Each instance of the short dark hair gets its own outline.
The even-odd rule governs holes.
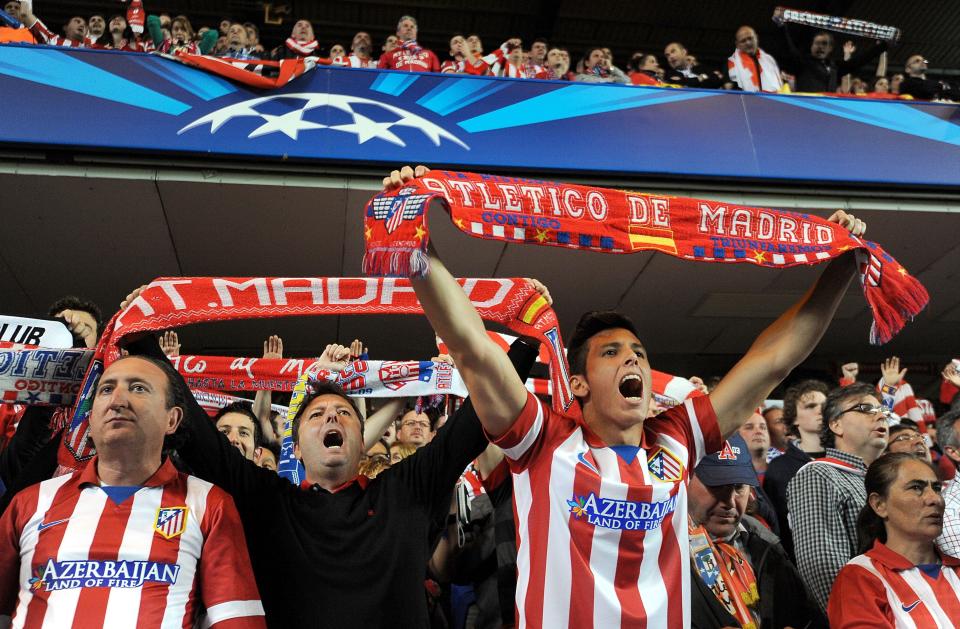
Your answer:
[[[795,425],[797,418],[797,407],[802,397],[808,393],[813,392],[820,392],[826,396],[829,392],[829,388],[824,382],[813,379],[807,379],[791,386],[786,390],[783,401],[783,420],[786,425],[791,428],[791,433],[796,433]]]
[[[937,443],[942,451],[947,445],[956,448],[960,448],[960,435],[956,429],[956,424],[960,419],[960,409],[948,411],[936,420],[936,429]]]
[[[866,383],[855,383],[848,386],[835,388],[828,394],[824,407],[821,431],[821,445],[825,448],[834,448],[836,444],[836,436],[830,427],[831,423],[840,416],[851,398],[859,398],[867,395],[871,395],[879,399],[880,395],[874,386]]]
[[[364,417],[353,399],[348,396],[344,389],[334,382],[323,379],[312,381],[308,392],[304,397],[292,421],[292,436],[294,444],[298,442],[299,430],[300,421],[305,410],[314,399],[323,395],[336,395],[342,398],[348,403],[355,413],[360,423],[361,435],[363,435],[364,425]]]
[[[549,47],[549,43],[546,37],[537,37],[532,40],[531,45],[537,43],[542,43],[546,46]]]
[[[130,354],[118,358],[114,363],[135,358],[151,363],[160,369],[165,375],[167,382],[167,386],[165,394],[165,402],[167,411],[177,406],[185,415],[188,411],[186,395],[189,394],[182,377],[168,360],[148,355]],[[164,440],[163,451],[169,453],[176,450],[186,439],[184,430],[177,430],[176,432],[165,436]]]
[[[103,322],[102,317],[102,313],[98,306],[91,301],[82,299],[76,296],[69,295],[58,299],[48,308],[48,316],[53,317],[65,310],[77,310],[89,313],[95,319],[97,326],[97,335],[101,332]]]
[[[859,545],[859,553],[864,553],[872,547],[876,539],[885,544],[887,540],[886,528],[884,522],[873,509],[869,502],[869,496],[875,493],[883,497],[887,497],[891,486],[894,482],[902,465],[911,460],[918,461],[929,467],[936,477],[937,469],[929,462],[911,453],[887,453],[880,456],[869,466],[864,480],[867,498],[867,502],[860,511],[857,522],[857,530]]]
[[[220,409],[212,419],[216,425],[222,417],[229,413],[235,413],[243,415],[250,419],[254,427],[254,446],[257,447],[263,445],[263,441],[262,432],[259,420],[253,412],[250,404],[242,401],[235,401]]]
[[[627,316],[615,311],[592,311],[584,314],[578,322],[568,346],[568,357],[571,375],[585,374],[590,338],[601,332],[610,329],[626,329],[639,338],[635,325]]]

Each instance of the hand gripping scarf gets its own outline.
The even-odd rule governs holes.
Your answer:
[[[363,261],[364,274],[395,277],[421,277],[427,273],[427,205],[438,198],[458,229],[471,236],[507,242],[553,246],[621,254],[643,251],[658,251],[689,260],[718,263],[745,263],[774,268],[816,264],[839,256],[852,248],[857,254],[861,284],[873,316],[870,338],[872,344],[886,343],[926,306],[929,296],[925,288],[876,243],[853,236],[841,226],[812,215],[710,201],[501,176],[434,170],[398,189],[372,197],[365,210],[366,251]]]
[[[408,280],[376,278],[197,278],[159,278],[146,287],[124,310],[114,315],[105,328],[83,380],[68,432],[61,447],[59,461],[63,468],[77,468],[93,454],[89,436],[88,420],[96,383],[104,368],[119,357],[121,341],[130,334],[157,331],[201,322],[270,317],[353,314],[422,314],[422,309]],[[572,401],[562,343],[556,315],[544,299],[526,279],[461,279],[461,284],[482,317],[487,321],[499,323],[519,334],[536,338],[546,345],[551,355],[551,377],[556,393],[553,404],[559,409],[566,409]]]

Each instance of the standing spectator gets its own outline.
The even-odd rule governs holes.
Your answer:
[[[522,41],[518,38],[511,38],[502,44],[499,48],[475,61],[468,68],[465,64],[466,71],[471,74],[488,74],[494,76],[504,76],[514,78],[531,78],[545,79],[549,77],[548,71],[541,66],[523,62],[524,53],[522,47]]]
[[[422,447],[431,441],[433,436],[432,423],[432,417],[426,412],[418,412],[414,409],[410,409],[405,412],[400,420],[400,426],[397,436],[397,441],[402,444],[410,445],[418,449]]]
[[[857,532],[857,518],[866,501],[863,479],[868,466],[881,454],[887,443],[887,411],[880,401],[874,386],[858,383],[832,390],[826,399],[821,440],[826,449],[826,456],[801,468],[789,485],[787,495],[790,524],[792,528],[797,562],[800,572],[822,610],[826,611],[828,597],[836,575],[844,565],[858,553]]]
[[[805,627],[812,622],[821,626],[824,620],[818,612],[797,570],[775,536],[756,520],[745,514],[751,487],[757,487],[757,480],[744,441],[734,435],[720,454],[710,454],[698,464],[690,481],[689,493],[691,570],[691,625],[700,629],[718,629],[737,626],[774,627]]]
[[[902,73],[895,73],[890,80],[890,93],[895,94],[900,94],[900,88],[905,77]]]
[[[108,34],[99,42],[98,46],[105,48],[121,51],[148,52],[155,49],[151,42],[143,40],[130,29],[125,18],[120,15],[116,15],[110,18],[108,25]]]
[[[570,71],[570,59],[569,52],[561,48],[551,48],[547,55],[547,66],[548,78],[556,80],[560,80],[571,81],[575,79],[575,74]]]
[[[923,55],[916,54],[908,57],[904,70],[906,75],[901,84],[899,90],[899,94],[910,95],[916,99],[925,100],[951,99],[955,96],[955,92],[950,84],[943,81],[927,78],[926,73],[928,66],[928,62]]]
[[[130,356],[114,361],[99,378],[89,418],[90,436],[98,452],[82,470],[31,486],[15,495],[0,521],[0,615],[12,616],[14,626],[160,626],[164,624],[189,627],[199,623],[200,609],[206,609],[205,626],[264,627],[263,611],[246,551],[244,532],[233,500],[221,488],[178,471],[164,453],[164,441],[178,429],[187,402],[175,385],[180,376],[165,360]]]
[[[473,54],[475,58],[483,55],[483,46],[482,41],[479,35],[474,33],[467,35],[466,40],[469,51]]]
[[[302,57],[317,56],[318,41],[316,41],[313,27],[309,20],[304,19],[300,19],[293,25],[290,36],[285,40],[284,44],[273,49],[270,56],[273,60]]]
[[[262,57],[265,53],[264,49],[259,40],[259,28],[251,22],[245,22],[243,26],[246,32],[247,38],[247,46],[250,50],[252,54],[257,55],[258,58]]]
[[[216,31],[210,31],[204,34],[204,38],[199,43],[194,40],[195,32],[188,18],[179,14],[171,20],[170,29],[170,36],[165,38],[159,17],[150,14],[147,18],[147,27],[154,44],[159,52],[163,53],[174,54],[179,51],[189,54],[206,54],[211,51],[216,41]]]
[[[666,83],[681,85],[686,87],[709,88],[719,88],[723,86],[724,78],[718,71],[711,71],[697,65],[695,57],[689,55],[687,50],[680,42],[672,42],[665,47],[664,53],[670,69],[664,79]]]
[[[92,14],[87,21],[87,37],[90,47],[94,48],[103,47],[96,44],[103,42],[107,24],[104,16],[100,14]]]
[[[788,446],[788,437],[789,427],[785,421],[783,408],[779,406],[769,406],[763,410],[762,415],[766,422],[770,438],[772,450],[768,458],[768,462],[773,459],[783,454]]]
[[[450,47],[449,54],[451,58],[445,61],[441,65],[441,73],[466,73],[465,65],[468,58],[472,59],[472,55],[469,51],[465,38],[460,34],[455,34],[450,40],[449,45]]]
[[[539,37],[534,39],[530,47],[529,54],[529,62],[534,65],[542,66],[546,66],[546,58],[549,46],[548,42],[545,38]]]
[[[887,44],[883,41],[852,55],[847,59],[838,62],[831,58],[834,48],[834,38],[831,33],[824,31],[817,32],[814,36],[808,53],[801,52],[793,41],[790,28],[775,15],[774,19],[783,30],[788,56],[782,63],[796,75],[796,88],[798,92],[828,93],[837,91],[840,84],[840,77],[854,72],[867,63],[876,58],[887,49]]]
[[[578,67],[578,72],[575,78],[577,82],[598,83],[610,83],[629,84],[630,80],[623,71],[611,64],[610,59],[604,52],[604,48],[596,47],[587,50]]]
[[[396,35],[399,42],[397,48],[381,56],[378,64],[378,68],[422,72],[440,72],[439,60],[433,52],[417,44],[418,25],[416,20],[412,17],[405,14],[398,22]]]
[[[227,40],[227,49],[221,54],[225,57],[243,60],[259,59],[259,56],[253,52],[248,41],[247,30],[242,23],[231,23],[226,36]]]
[[[942,553],[960,558],[960,479],[955,479],[948,484],[943,496],[945,501],[943,531],[936,541]],[[960,410],[953,410],[940,417],[936,422],[937,430],[937,441],[944,455],[956,464],[960,466]]]
[[[806,380],[788,388],[784,397],[783,420],[792,436],[783,455],[769,462],[763,485],[764,491],[769,498],[777,515],[782,545],[796,562],[792,532],[788,519],[787,487],[801,467],[814,459],[824,456],[825,452],[820,443],[820,433],[822,425],[822,413],[828,388],[824,383],[816,380]]]
[[[21,6],[21,21],[31,32],[38,43],[57,46],[72,47],[88,47],[91,43],[86,36],[87,28],[86,22],[82,16],[75,16],[69,19],[63,26],[63,35],[58,35],[49,30],[44,23],[40,20],[29,10]]]
[[[384,42],[381,47],[381,54],[380,58],[389,53],[391,53],[396,49],[399,40],[395,34],[390,34],[385,38]]]
[[[918,428],[912,421],[905,419],[900,423],[889,428],[887,452],[904,452],[912,454],[928,462],[932,461],[930,451],[926,444],[925,435],[921,434]]]
[[[335,59],[339,58],[341,59],[345,58],[346,54],[346,50],[342,44],[337,43],[332,45],[328,55],[331,59]]]
[[[355,33],[351,43],[351,52],[346,58],[346,65],[357,68],[375,68],[377,65],[377,60],[372,58],[372,50],[373,48],[372,39],[369,33],[362,31]]]
[[[871,86],[871,94],[887,94],[891,93],[890,86],[890,80],[884,76],[879,76],[874,79]]]
[[[865,479],[867,503],[863,508],[858,521],[862,554],[852,559],[838,574],[830,596],[829,619],[833,629],[850,629],[856,627],[955,627],[960,615],[960,559],[939,553],[934,541],[942,529],[944,504],[940,482],[932,465],[904,452],[884,455],[871,464]]]
[[[3,10],[12,18],[21,23],[15,27],[0,19],[0,43],[12,42],[16,42],[28,44],[34,44],[36,41],[31,31],[22,24],[21,4],[19,0],[9,0],[4,5]]]
[[[646,54],[639,52],[635,52],[628,64],[628,75],[632,84],[637,85],[648,85],[655,86],[661,84],[660,77],[663,73],[656,56],[652,54]]]
[[[767,459],[770,446],[770,437],[765,420],[759,412],[754,412],[740,428],[739,433],[749,451],[749,456],[753,463],[753,467],[761,484],[767,468]]]
[[[759,47],[759,39],[754,29],[749,26],[742,26],[737,31],[735,37],[736,49],[728,60],[728,71],[730,79],[740,90],[752,92],[779,92],[783,85],[778,64],[774,58]]]
[[[244,458],[251,461],[255,461],[256,449],[262,445],[262,439],[260,435],[260,426],[256,416],[252,411],[250,406],[244,402],[237,401],[221,408],[213,418],[214,423],[218,431],[225,436],[231,445],[237,448]]]

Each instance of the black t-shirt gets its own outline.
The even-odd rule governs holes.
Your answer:
[[[440,519],[449,507],[451,491],[465,467],[485,449],[487,441],[469,401],[440,429],[430,443],[374,479],[355,481],[333,493],[316,486],[304,490],[244,459],[191,399],[183,429],[189,433],[188,443],[178,450],[197,476],[218,485],[232,495],[243,522],[252,564],[269,626],[286,628],[423,627],[428,625],[423,582],[430,551],[430,522]],[[537,349],[516,342],[510,354],[522,378],[536,359]]]

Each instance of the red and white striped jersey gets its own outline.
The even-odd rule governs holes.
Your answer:
[[[86,37],[79,41],[73,40],[57,34],[49,30],[41,20],[37,19],[36,21],[29,29],[36,39],[38,43],[57,46],[72,47],[91,47],[92,41]]]
[[[376,68],[378,63],[378,59],[362,59],[355,54],[352,53],[346,56],[340,56],[336,57],[331,60],[331,65],[355,68]]]
[[[955,627],[960,615],[960,559],[941,554],[942,564],[935,579],[905,558],[878,541],[869,551],[854,558],[841,569],[831,591],[828,607],[829,625],[834,629],[858,627],[948,628]]]
[[[708,396],[696,397],[645,422],[641,446],[630,464],[594,435],[588,427],[545,406],[529,393],[527,403],[511,429],[495,441],[505,452],[513,474],[515,517],[518,529],[518,579],[516,596],[518,627],[576,628],[593,627],[689,627],[689,554],[686,512],[688,473],[704,455],[719,450],[722,445],[717,420]]]
[[[0,521],[0,615],[13,615],[12,627],[193,627],[199,611],[206,607],[206,624],[222,628],[265,627],[264,614],[255,582],[238,513],[231,497],[217,486],[177,471],[168,459],[133,495],[116,504],[99,484],[95,457],[83,470],[34,485],[15,496]]]

